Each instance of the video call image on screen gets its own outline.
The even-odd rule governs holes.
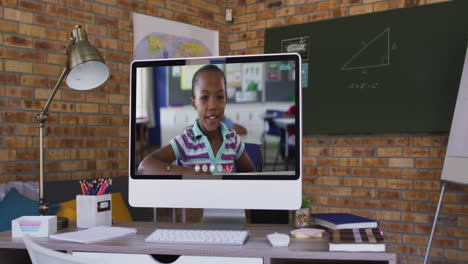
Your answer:
[[[191,175],[209,179],[212,175],[235,175],[248,177],[250,175],[295,175],[297,151],[295,147],[298,143],[296,118],[297,92],[299,85],[298,75],[296,71],[296,61],[273,61],[230,63],[221,63],[172,66],[148,66],[136,68],[136,85],[132,109],[134,116],[134,165],[133,170],[136,175]]]

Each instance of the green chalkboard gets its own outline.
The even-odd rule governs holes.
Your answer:
[[[265,52],[270,53],[291,51],[300,53],[308,69],[308,82],[303,89],[303,122],[304,134],[319,133],[360,133],[442,131],[448,131],[450,128],[468,40],[468,8],[465,0],[388,11],[267,29],[265,39]]]

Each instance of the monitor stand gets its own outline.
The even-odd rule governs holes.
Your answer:
[[[246,215],[244,209],[204,209],[203,214],[202,220],[198,226],[202,229],[209,229],[214,230],[212,229],[223,230],[244,230],[246,225]]]

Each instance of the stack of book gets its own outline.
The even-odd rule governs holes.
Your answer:
[[[362,251],[375,252],[385,252],[385,241],[380,231],[377,227],[378,225],[377,221],[368,218],[346,213],[326,213],[324,214],[311,214],[313,223],[326,227],[330,229],[329,235],[330,239],[329,246],[329,251],[339,251],[358,252]]]

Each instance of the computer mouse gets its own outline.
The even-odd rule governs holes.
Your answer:
[[[277,232],[270,234],[267,235],[267,238],[272,246],[275,247],[286,247],[288,246],[290,242],[290,238],[289,235],[286,234],[276,233]]]

